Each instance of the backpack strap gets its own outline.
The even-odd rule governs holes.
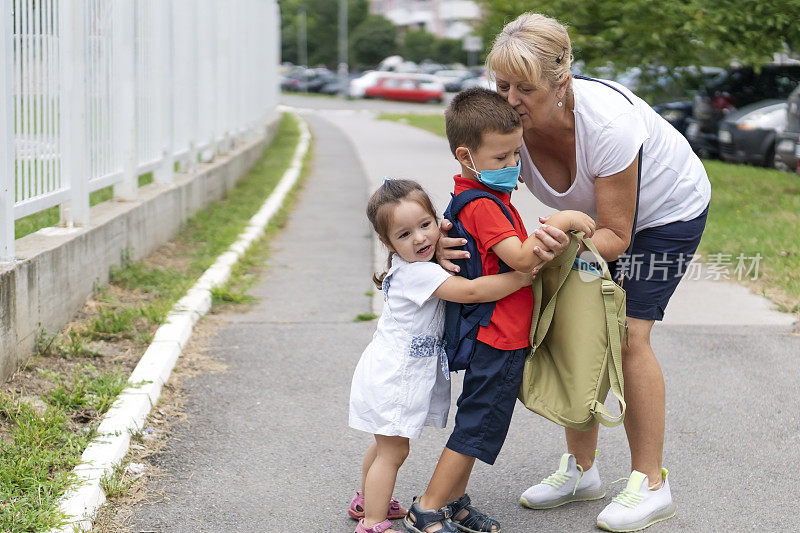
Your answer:
[[[579,234],[578,238],[600,261],[603,273],[603,279],[601,283],[607,330],[611,353],[609,358],[608,371],[610,389],[619,402],[620,406],[620,414],[615,417],[607,410],[602,402],[595,400],[589,409],[601,424],[613,428],[623,422],[626,409],[626,403],[624,399],[624,379],[622,370],[621,351],[621,338],[614,295],[615,287],[606,263],[599,254],[595,246],[591,240]]]
[[[637,190],[634,216],[629,246],[625,253],[629,260],[628,264],[630,264],[633,250],[633,245],[638,219],[639,200],[641,185],[641,175],[643,151],[643,146],[641,146],[638,154],[637,177]],[[616,87],[605,81],[580,75],[573,75],[573,78],[588,81],[596,82],[606,86],[623,96],[629,103],[633,105],[632,101],[626,94]],[[619,285],[622,286],[625,272],[621,272],[619,278]]]
[[[483,198],[491,200],[495,202],[514,228],[514,220],[508,208],[494,195],[488,192],[478,189],[467,189],[458,194],[451,194],[451,201],[444,214],[445,218],[454,223],[462,209],[469,203],[477,199]],[[498,273],[503,273],[508,272],[511,270],[498,256],[499,269]]]
[[[608,373],[610,389],[619,402],[620,406],[620,414],[615,417],[608,411],[602,402],[595,400],[589,410],[594,413],[595,419],[605,426],[614,428],[623,422],[626,409],[623,392],[624,384],[622,371],[621,352],[621,340],[614,296],[614,281],[602,279],[602,291],[605,310],[607,332],[611,353],[608,363]]]
[[[452,217],[457,218],[460,212],[466,205],[474,200],[481,198],[489,199],[495,202],[512,225],[513,226],[514,222],[511,214],[507,207],[494,195],[479,189],[468,189],[456,195],[451,193],[452,199],[447,211]]]

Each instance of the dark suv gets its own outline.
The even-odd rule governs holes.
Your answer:
[[[719,153],[718,132],[719,122],[728,112],[745,105],[767,99],[786,99],[789,95],[800,83],[800,64],[787,64],[785,65],[765,65],[757,74],[751,67],[744,67],[729,69],[726,75],[699,92],[695,97],[693,117],[687,125],[686,136],[694,150],[702,155],[718,157]]]
[[[798,143],[800,139],[800,85],[789,96],[787,102],[787,120],[786,127],[783,132],[779,133],[776,141],[775,158],[776,166],[785,170],[794,170],[798,165]]]

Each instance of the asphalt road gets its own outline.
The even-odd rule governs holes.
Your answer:
[[[265,279],[252,292],[261,299],[251,311],[229,317],[212,342],[212,354],[228,364],[227,373],[202,375],[186,381],[186,421],[176,425],[174,438],[156,461],[166,475],[155,483],[167,496],[162,502],[136,507],[131,531],[245,531],[352,532],[356,523],[346,518],[346,508],[359,482],[361,455],[372,437],[346,427],[351,372],[374,330],[374,322],[353,322],[354,316],[371,310],[372,235],[363,212],[367,195],[387,165],[411,170],[445,202],[452,159],[434,137],[401,125],[373,121],[368,113],[307,103],[309,98],[289,103],[311,111],[304,113],[314,135],[313,170],[282,233],[275,238]],[[791,320],[775,312],[762,299],[723,283],[692,284],[678,319],[655,327],[652,345],[662,364],[667,384],[667,437],[664,456],[679,514],[674,519],[652,527],[647,531],[793,531],[799,519],[794,468],[800,446],[797,379],[800,374],[800,337],[792,334]],[[550,531],[595,531],[595,516],[625,484],[608,485],[629,473],[627,448],[623,429],[602,429],[598,465],[609,492],[605,500],[575,504],[549,511],[529,511],[518,504],[519,493],[555,469],[564,446],[561,429],[518,406],[504,450],[493,467],[477,464],[469,489],[473,502],[500,520],[505,532]],[[396,494],[406,504],[424,489],[448,432],[430,430],[412,444],[411,455],[399,474]],[[366,140],[387,137],[383,151]],[[741,312],[724,314],[733,300]],[[522,213],[530,227],[536,213]],[[453,400],[460,391],[455,378]]]

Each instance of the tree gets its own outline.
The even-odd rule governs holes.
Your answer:
[[[604,0],[600,2],[577,2],[573,0],[480,0],[487,12],[481,28],[485,42],[491,43],[504,24],[525,11],[539,12],[555,18],[568,25],[573,45],[573,55],[590,67],[604,66],[611,62],[616,69],[638,66],[728,65],[733,61],[757,67],[770,61],[774,53],[784,51],[784,45],[796,52],[800,51],[800,26],[796,23],[800,5],[797,0],[717,0],[712,3],[702,0]]]
[[[361,66],[374,66],[387,56],[398,54],[397,31],[393,23],[384,17],[377,15],[369,15],[355,29],[351,35],[350,41],[351,55],[353,62]]]
[[[405,34],[402,41],[401,54],[405,59],[416,62],[419,62],[425,59],[431,59],[436,45],[437,37],[425,30],[408,30]]]
[[[334,69],[338,63],[338,0],[280,0],[282,60],[298,63],[298,14],[302,9],[306,14],[306,26],[308,57],[308,65],[315,65],[324,64]],[[348,12],[348,34],[352,33],[365,19],[368,13],[368,0],[347,0]]]
[[[463,43],[460,39],[441,38],[434,35],[425,30],[408,30],[404,36],[402,42],[401,53],[405,59],[417,62],[427,59],[446,64],[459,62],[463,63],[466,59],[466,54],[463,50]]]
[[[433,59],[435,61],[446,64],[455,63],[467,63],[467,53],[463,49],[463,41],[459,39],[443,38],[438,38],[435,44]]]

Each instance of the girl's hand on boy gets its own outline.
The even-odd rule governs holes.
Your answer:
[[[466,240],[461,238],[453,238],[447,237],[447,232],[452,228],[452,224],[448,219],[443,219],[440,225],[441,232],[441,236],[436,245],[436,257],[440,266],[452,274],[456,274],[461,270],[458,266],[452,262],[452,260],[469,258],[469,253],[464,250],[456,250],[455,248],[462,246],[466,244]]]

